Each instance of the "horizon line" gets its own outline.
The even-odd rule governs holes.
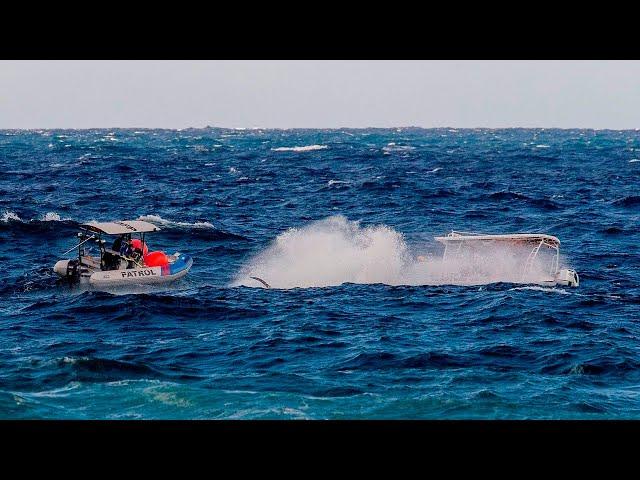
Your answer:
[[[591,127],[523,126],[495,127],[480,126],[472,127],[441,126],[435,127],[430,127],[410,125],[388,126],[381,127],[377,126],[355,127],[345,126],[333,127],[228,127],[206,125],[201,127],[155,127],[133,126],[120,127],[116,126],[72,127],[22,127],[12,128],[0,127],[0,131],[44,131],[67,130],[167,130],[175,131],[192,130],[205,130],[209,129],[242,131],[247,130],[273,130],[277,131],[292,130],[382,130],[403,129],[426,130],[441,130],[445,129],[454,130],[581,130],[604,131],[639,131],[640,127],[613,128],[609,127]]]

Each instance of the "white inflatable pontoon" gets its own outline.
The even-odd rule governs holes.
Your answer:
[[[162,252],[146,253],[145,235],[160,230],[157,226],[148,222],[133,220],[134,221],[94,222],[80,225],[78,236],[80,243],[68,250],[65,254],[77,248],[78,252],[77,258],[58,261],[53,268],[56,273],[72,282],[102,287],[147,284],[167,283],[178,279],[187,274],[193,262],[190,256],[176,252],[172,255],[166,255]],[[116,236],[124,247],[117,251],[111,248],[113,243],[107,244],[102,237]],[[98,245],[99,256],[89,256],[86,246],[92,241]],[[130,248],[137,241],[140,248]]]
[[[443,262],[452,256],[460,255],[466,250],[494,244],[506,244],[525,249],[531,249],[522,267],[517,283],[549,285],[558,285],[575,287],[579,286],[579,277],[575,270],[563,268],[559,268],[559,254],[560,241],[557,237],[545,234],[511,234],[493,235],[475,233],[450,231],[446,236],[434,237],[436,241],[443,243],[445,247],[443,258]],[[551,255],[540,255],[541,249],[549,251]]]

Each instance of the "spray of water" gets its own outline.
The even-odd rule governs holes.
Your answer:
[[[522,277],[523,266],[531,249],[515,245],[495,244],[463,249],[458,252],[450,252],[444,261],[440,255],[424,255],[411,249],[407,244],[402,234],[387,226],[381,225],[362,227],[358,221],[350,221],[342,216],[333,216],[309,224],[301,228],[292,228],[281,234],[264,250],[244,264],[232,282],[232,286],[263,287],[254,277],[264,279],[272,288],[321,287],[338,285],[345,283],[403,285],[431,285],[448,284],[477,285],[497,282],[536,283],[551,279],[549,259],[541,255],[526,278]]]

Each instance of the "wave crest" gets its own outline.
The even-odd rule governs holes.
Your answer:
[[[165,219],[158,215],[141,215],[138,220],[150,222],[165,227],[170,236],[173,230],[174,236],[178,234],[182,235],[187,234],[191,236],[203,239],[216,241],[221,240],[236,240],[247,241],[245,237],[216,228],[211,222],[181,222]]]
[[[313,144],[315,145],[302,146],[286,147],[282,147],[272,148],[271,151],[282,152],[286,151],[297,152],[303,152],[319,150],[327,149],[329,147],[326,145],[321,145]]]
[[[0,221],[4,223],[8,223],[11,221],[19,222],[23,222],[23,220],[14,212],[7,210],[6,210],[0,218]]]
[[[178,222],[170,220],[165,219],[158,215],[141,215],[137,220],[150,222],[151,223],[155,223],[167,226],[182,227],[190,228],[209,229],[215,229],[215,226],[209,222],[195,222],[191,223],[185,222]]]

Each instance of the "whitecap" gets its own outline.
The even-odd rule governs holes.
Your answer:
[[[248,390],[223,390],[222,389],[223,393],[230,394],[249,394],[253,395],[256,394],[260,394],[260,392]]]
[[[326,145],[319,145],[315,144],[313,145],[303,146],[285,147],[281,147],[273,148],[270,150],[281,152],[286,151],[299,152],[303,152],[319,150],[327,149],[329,147]]]
[[[55,212],[48,212],[42,216],[40,220],[43,221],[61,221],[61,219],[60,215]]]
[[[332,187],[330,186],[341,184],[347,184],[351,183],[347,181],[335,180],[334,181],[333,179],[328,181],[327,186]]]
[[[633,159],[629,160],[629,163],[635,163],[640,162],[640,159]]]
[[[401,151],[406,151],[415,150],[415,147],[407,145],[397,145],[396,143],[392,142],[386,146],[382,148],[383,152],[388,153],[388,152]]]
[[[2,222],[6,223],[10,221],[15,221],[22,222],[22,219],[15,213],[8,210],[6,210],[0,219]]]
[[[62,363],[69,364],[75,364],[79,361],[85,361],[89,360],[89,358],[85,356],[77,357],[73,357],[65,356],[61,358]]]
[[[170,220],[165,219],[157,215],[143,215],[139,217],[138,216],[138,220],[161,224],[168,226],[175,226],[191,228],[210,229],[215,229],[214,225],[208,222],[196,222],[192,223],[184,222],[178,222]]]

